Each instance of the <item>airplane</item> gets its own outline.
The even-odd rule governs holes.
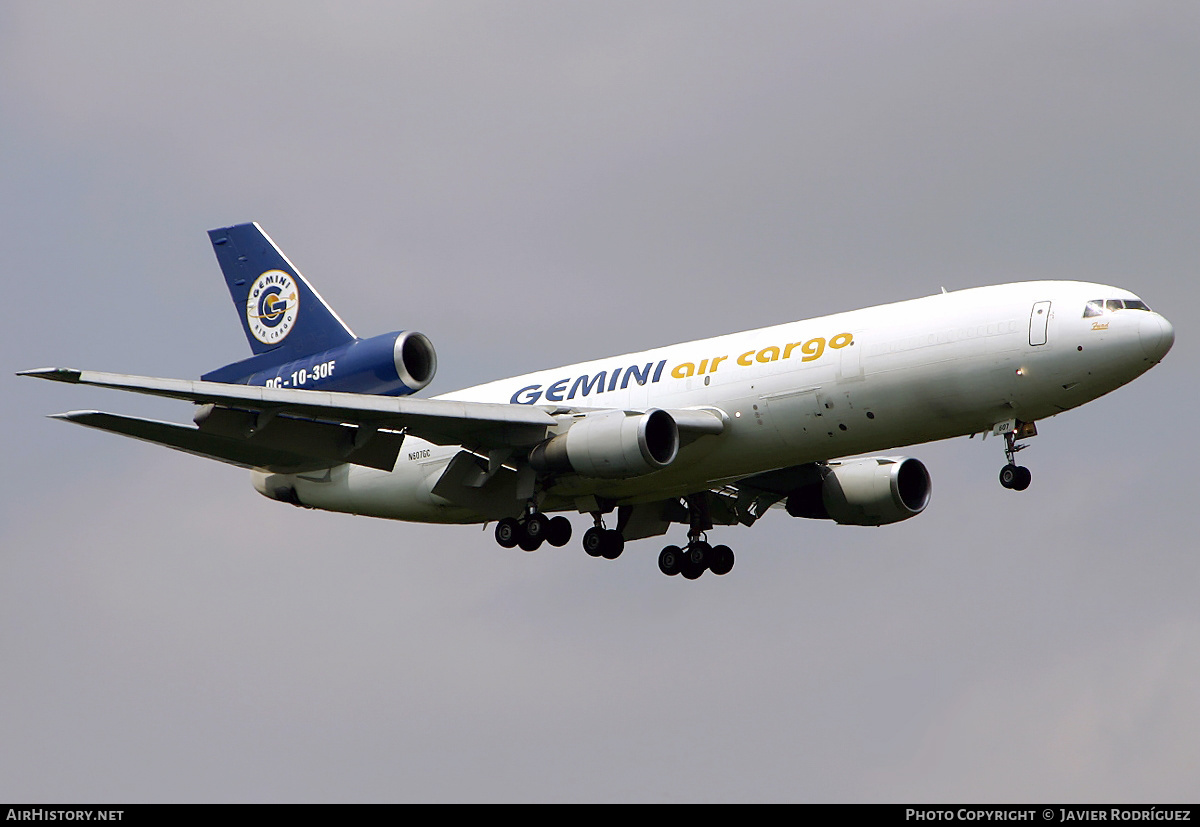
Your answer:
[[[421,333],[404,330],[367,338],[357,337],[255,222],[208,232],[253,356],[188,381],[52,367],[18,374],[193,402],[194,427],[96,411],[72,411],[51,416],[249,469],[258,493],[293,506],[426,523],[492,523],[499,546],[528,550],[568,544],[573,526],[563,511],[592,516],[581,545],[590,556],[616,560],[628,541],[665,535],[675,523],[687,526],[685,544],[661,549],[660,571],[694,581],[706,571],[724,575],[735,565],[730,546],[707,541],[714,526],[752,525],[773,506],[796,518],[828,519],[843,525],[880,526],[920,515],[931,500],[931,474],[917,458],[877,453],[951,437],[999,435],[1005,442],[1000,485],[1018,492],[1030,486],[1031,472],[1014,458],[1037,432],[1036,422],[1087,403],[1133,380],[1161,361],[1174,343],[1173,325],[1127,289],[1075,281],[1030,281],[960,290],[524,374],[429,398],[412,397],[431,383],[438,364],[432,341]]]

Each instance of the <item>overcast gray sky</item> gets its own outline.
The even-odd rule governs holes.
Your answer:
[[[1200,563],[1197,556],[1195,271],[1200,258],[1200,5],[1189,2],[678,2],[0,3],[0,350],[8,377],[0,381],[0,801],[1195,801],[1200,795]],[[249,355],[204,230],[257,219],[361,336],[410,327],[430,335],[440,354],[434,394],[522,371],[958,288],[1030,278],[1088,279],[1128,287],[1174,321],[1178,341],[1162,366],[1108,397],[1044,423],[1023,459],[1035,481],[1023,495],[1000,488],[1001,442],[962,439],[910,449],[933,473],[934,501],[919,519],[879,529],[832,526],[773,513],[752,529],[717,530],[739,555],[732,574],[689,582],[657,573],[657,540],[632,543],[618,562],[589,559],[577,545],[530,554],[500,549],[479,527],[421,526],[299,510],[258,497],[240,470],[42,418],[85,407],[188,421],[189,406],[15,378],[12,371],[52,364],[185,378]]]

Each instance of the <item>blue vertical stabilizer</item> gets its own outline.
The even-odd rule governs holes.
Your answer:
[[[287,362],[354,342],[356,337],[256,223],[248,223],[208,231],[211,241],[248,341],[255,356],[271,354],[270,361]]]

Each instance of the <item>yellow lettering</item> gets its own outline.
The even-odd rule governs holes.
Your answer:
[[[801,346],[802,342],[796,342],[789,344],[785,347],[782,358],[786,359],[789,358],[792,351],[794,349]]]
[[[778,346],[770,346],[759,351],[756,358],[761,363],[771,362],[779,359],[780,352]]]
[[[751,357],[753,357],[755,352],[753,351],[748,351],[737,358],[738,364],[745,366],[752,366]]]
[[[680,378],[680,379],[692,376],[694,372],[694,366],[691,362],[679,364],[672,369],[671,374],[674,378]]]
[[[825,340],[821,337],[817,337],[805,342],[801,349],[805,356],[802,357],[802,361],[812,361],[818,358],[823,354],[825,346]]]
[[[697,370],[697,374],[701,375],[705,373],[708,365],[708,360],[707,358],[701,361],[699,368]]]
[[[713,358],[710,368],[711,368],[709,372],[712,373],[716,372],[719,363],[724,360],[728,358],[727,356],[721,356]]]
[[[853,343],[853,335],[850,333],[841,333],[834,336],[829,342],[829,346],[832,348],[838,349]]]

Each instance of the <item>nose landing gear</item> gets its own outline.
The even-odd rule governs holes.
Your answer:
[[[1015,465],[1015,454],[1029,446],[1016,444],[1016,439],[1037,436],[1036,425],[1032,422],[1022,422],[1018,421],[1015,427],[1003,434],[1005,441],[1005,455],[1007,463],[1001,470],[999,476],[1000,484],[1006,489],[1022,491],[1029,487],[1031,480],[1031,472],[1026,467]]]

